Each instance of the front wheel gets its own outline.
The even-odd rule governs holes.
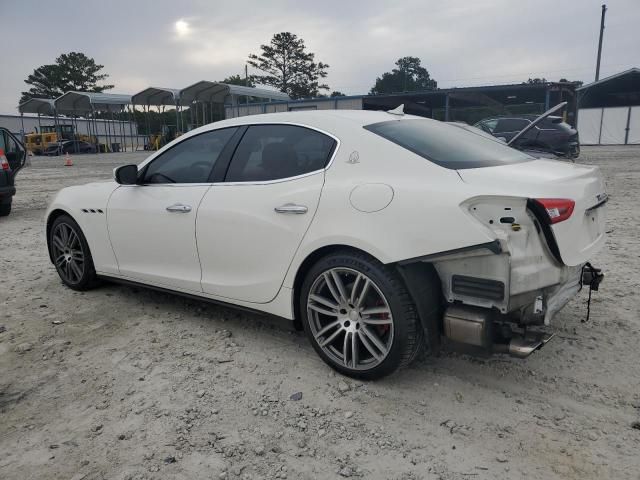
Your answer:
[[[376,379],[391,373],[400,367],[407,365],[416,357],[423,343],[423,332],[414,303],[395,269],[384,265],[366,254],[346,251],[328,255],[321,259],[311,268],[302,284],[299,300],[303,326],[315,350],[324,361],[342,374],[361,379]]]
[[[49,233],[49,247],[52,259],[58,274],[65,285],[75,290],[87,290],[96,286],[98,282],[89,246],[78,224],[69,215],[62,215],[54,220]]]

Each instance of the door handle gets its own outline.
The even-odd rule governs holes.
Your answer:
[[[275,212],[285,214],[303,214],[307,213],[308,209],[305,205],[299,205],[291,203],[288,203],[274,208]]]
[[[187,213],[191,211],[192,207],[188,205],[186,205],[179,203],[177,203],[166,207],[166,210],[170,212]]]

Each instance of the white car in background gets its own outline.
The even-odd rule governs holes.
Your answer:
[[[383,376],[412,361],[423,346],[437,349],[443,338],[485,351],[508,352],[522,358],[545,343],[549,335],[527,327],[547,324],[585,282],[597,288],[601,275],[587,263],[605,242],[605,185],[598,168],[533,158],[498,141],[457,126],[395,112],[346,111],[296,112],[252,116],[213,123],[183,135],[139,164],[116,168],[113,181],[65,188],[56,195],[46,213],[46,231],[50,256],[63,282],[77,291],[93,287],[101,279],[132,283],[269,313],[293,320],[305,330],[315,350],[329,365],[348,376],[370,379]]]

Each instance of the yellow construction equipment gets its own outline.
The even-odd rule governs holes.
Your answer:
[[[88,135],[75,133],[73,125],[42,125],[39,132],[25,134],[25,145],[26,149],[36,155],[40,155],[46,148],[50,146],[66,140],[79,140],[94,144],[96,143],[95,137]]]

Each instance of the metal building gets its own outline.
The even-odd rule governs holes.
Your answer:
[[[581,87],[577,89],[578,97],[578,128],[581,144],[596,145],[613,145],[640,144],[640,69],[633,68]]]
[[[544,82],[544,83],[500,85],[454,88],[417,92],[407,92],[390,94],[321,98],[243,105],[226,105],[226,118],[263,113],[303,110],[341,109],[390,110],[404,103],[404,111],[411,114],[448,121],[463,121],[471,124],[489,116],[505,114],[529,114],[542,113],[550,107],[564,101],[569,102],[565,120],[574,125],[576,103],[575,84],[571,82]]]

